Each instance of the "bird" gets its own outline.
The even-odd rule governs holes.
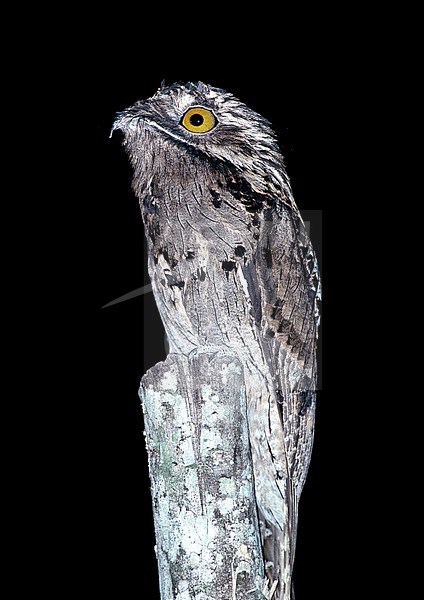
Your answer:
[[[255,496],[266,575],[270,582],[276,582],[275,600],[294,599],[292,576],[295,550],[299,500],[308,470],[313,445],[317,381],[316,350],[320,317],[321,287],[317,258],[294,198],[284,159],[270,122],[227,91],[201,82],[163,84],[148,100],[140,100],[117,115],[112,131],[121,130],[124,134],[124,142],[134,173],[132,187],[139,200],[148,243],[148,266],[154,294],[166,331],[170,352],[188,354],[198,349],[220,349],[235,352],[245,367],[247,410]]]

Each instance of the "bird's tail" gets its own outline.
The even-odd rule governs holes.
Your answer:
[[[287,519],[286,524],[283,528],[266,520],[259,507],[258,514],[260,523],[261,541],[263,550],[265,567],[265,573],[270,583],[270,587],[277,581],[277,585],[272,600],[294,600],[294,593],[292,577],[296,542],[297,524],[297,504],[294,500],[293,503],[289,496],[287,506]]]

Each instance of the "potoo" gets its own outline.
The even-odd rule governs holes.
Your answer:
[[[236,353],[245,368],[248,425],[255,495],[266,573],[270,581],[278,581],[275,599],[290,598],[296,536],[298,503],[309,465],[313,440],[316,388],[316,344],[319,319],[320,283],[316,257],[294,199],[276,138],[268,122],[228,92],[200,83],[163,85],[151,99],[137,102],[118,116],[113,128],[123,130],[125,146],[134,169],[133,188],[139,199],[148,243],[148,266],[154,294],[166,331],[171,352],[187,355],[199,349]]]

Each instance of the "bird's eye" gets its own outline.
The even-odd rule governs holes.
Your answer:
[[[213,129],[217,125],[217,120],[213,112],[202,107],[192,107],[184,115],[181,122],[182,124],[188,131],[196,133],[206,133]]]

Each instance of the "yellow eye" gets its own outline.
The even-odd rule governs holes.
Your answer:
[[[217,122],[216,118],[212,111],[201,107],[192,107],[184,115],[182,119],[182,124],[188,131],[196,133],[204,133],[208,132],[214,128]]]

